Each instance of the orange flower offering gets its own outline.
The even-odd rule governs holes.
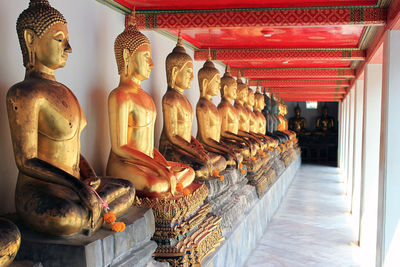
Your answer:
[[[244,167],[242,162],[241,164],[240,162],[239,167],[239,169],[242,169]]]
[[[264,157],[266,154],[266,152],[263,151],[262,154]]]
[[[262,154],[264,152],[262,151],[264,150],[260,149],[259,148],[258,153]]]
[[[112,226],[112,231],[119,232],[123,232],[125,229],[126,228],[125,223],[121,222],[115,222]]]
[[[272,153],[273,149],[271,146],[269,149]]]
[[[244,169],[241,169],[241,173],[242,175],[246,172],[245,171]]]
[[[255,161],[256,159],[256,157],[251,157],[250,160]]]
[[[183,184],[179,182],[176,186],[176,191],[181,192],[183,189]]]
[[[214,177],[215,175],[215,177],[219,176],[219,171],[215,169],[214,169],[212,173]]]
[[[116,221],[116,217],[113,213],[112,211],[105,213],[103,217],[105,223],[107,224],[111,224],[115,222]]]
[[[220,181],[223,181],[224,179],[224,175],[221,175],[219,178]]]
[[[189,196],[191,193],[189,189],[187,188],[186,187],[183,191],[184,196]]]

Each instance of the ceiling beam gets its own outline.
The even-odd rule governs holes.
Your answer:
[[[385,25],[387,10],[383,8],[359,7],[323,8],[320,7],[316,8],[273,9],[246,10],[218,11],[214,10],[184,11],[186,10],[172,11],[160,11],[154,10],[144,11],[136,10],[137,27],[144,29],[185,29],[208,28],[226,28],[239,27],[243,28],[260,27],[292,27],[343,25],[363,25],[367,26],[378,25]]]
[[[317,78],[326,79],[332,79],[336,78],[340,79],[347,78],[355,78],[355,71],[352,69],[327,69],[315,68],[317,69],[309,68],[298,68],[278,69],[270,68],[268,69],[231,69],[232,75],[237,76],[238,71],[241,71],[242,76],[250,78],[262,78],[266,79],[271,78],[287,79],[306,78],[310,78],[319,79]]]
[[[347,92],[345,88],[272,88],[272,91],[272,92],[277,93],[297,94],[314,94],[312,93],[319,94],[346,94],[346,92]],[[271,90],[271,88],[266,88],[266,92]]]
[[[282,96],[284,97],[279,96],[279,98],[284,100],[285,101],[310,101],[329,102],[338,102],[342,101],[343,98],[339,97],[330,97],[312,96]]]
[[[300,60],[305,60],[309,61],[316,60],[344,60],[348,61],[361,60],[365,60],[365,53],[363,50],[339,49],[306,49],[302,50],[296,49],[211,49],[210,52],[213,60],[228,61],[266,61],[264,60],[273,61]],[[197,60],[204,61],[208,58],[209,52],[208,50],[199,50],[194,52],[194,59]]]
[[[350,81],[346,80],[330,80],[326,79],[326,80],[307,79],[301,80],[303,79],[292,79],[288,80],[272,79],[271,80],[265,79],[260,79],[254,80],[249,80],[250,86],[257,86],[259,85],[263,87],[306,87],[310,88],[315,87],[319,87],[342,88],[350,86]]]

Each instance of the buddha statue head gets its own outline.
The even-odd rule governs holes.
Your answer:
[[[18,18],[16,27],[23,58],[23,63],[28,73],[34,70],[45,74],[54,75],[54,70],[65,66],[68,55],[72,50],[69,44],[69,40],[66,20],[60,12],[50,6],[48,0],[31,0],[28,8],[23,11]]]
[[[237,100],[238,100],[244,104],[247,102],[248,94],[248,87],[242,80],[241,73],[239,70],[237,80]]]
[[[193,78],[193,63],[192,59],[186,52],[184,48],[182,43],[182,39],[180,33],[179,33],[176,47],[173,50],[166,58],[166,68],[167,82],[169,87],[183,94],[183,90],[188,89]]]
[[[324,118],[327,118],[328,116],[328,108],[326,104],[325,104],[322,109],[322,114]]]
[[[234,100],[237,98],[237,83],[235,79],[231,76],[229,64],[228,65],[227,63],[225,72],[222,78],[221,79],[221,88],[220,93],[221,91],[221,97],[224,98],[224,97],[229,100],[229,101]]]
[[[261,111],[263,110],[265,106],[264,95],[261,93],[260,88],[261,87],[257,87],[257,90],[255,94],[255,103],[254,107],[257,111]]]
[[[147,79],[150,77],[151,70],[154,66],[151,55],[150,40],[137,29],[134,12],[132,14],[128,16],[126,26],[123,32],[117,36],[114,45],[114,49],[119,75],[123,78],[131,79],[137,83]]]
[[[214,96],[218,95],[218,90],[219,92],[221,80],[219,71],[216,69],[212,61],[211,62],[211,58],[210,53],[208,57],[208,58],[201,69],[199,70],[198,75],[199,86],[200,90],[200,94],[202,97],[207,96]]]
[[[297,104],[297,105],[294,110],[295,112],[296,117],[299,118],[301,114],[301,110],[298,103]]]
[[[249,108],[254,107],[255,103],[255,95],[253,90],[249,87],[248,88],[247,103],[247,104]]]

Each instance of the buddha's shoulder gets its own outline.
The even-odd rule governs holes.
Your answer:
[[[164,94],[162,102],[165,103],[171,104],[175,102],[176,103],[175,101],[180,101],[185,99],[185,97],[181,94],[172,89],[168,89],[166,93]]]
[[[57,89],[63,88],[61,89],[67,89],[67,91],[70,91],[66,86],[61,83],[44,79],[27,79],[15,84],[11,87],[9,89],[7,93],[7,98],[17,97],[21,99],[22,98],[27,98],[31,99],[35,97],[46,96],[59,93]]]

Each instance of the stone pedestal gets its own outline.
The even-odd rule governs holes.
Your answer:
[[[301,163],[300,155],[297,155],[295,160],[288,166],[281,176],[277,178],[269,187],[264,195],[260,199],[256,199],[254,204],[250,208],[243,212],[241,219],[233,228],[229,233],[225,234],[225,240],[221,245],[214,253],[210,255],[202,262],[202,266],[227,266],[234,267],[243,265],[253,249],[257,246],[257,244],[273,215],[279,206],[283,197],[286,193],[287,189],[291,183]]]
[[[156,250],[157,246],[155,242],[150,240],[154,233],[154,217],[151,209],[132,207],[126,215],[117,220],[126,223],[126,229],[121,233],[117,233],[103,228],[94,233],[90,236],[81,235],[77,235],[70,237],[59,238],[43,235],[32,231],[17,222],[20,229],[22,238],[21,247],[16,259],[18,261],[27,261],[40,262],[45,267],[58,267],[62,266],[87,267],[114,266],[145,266],[152,261],[152,254]]]

